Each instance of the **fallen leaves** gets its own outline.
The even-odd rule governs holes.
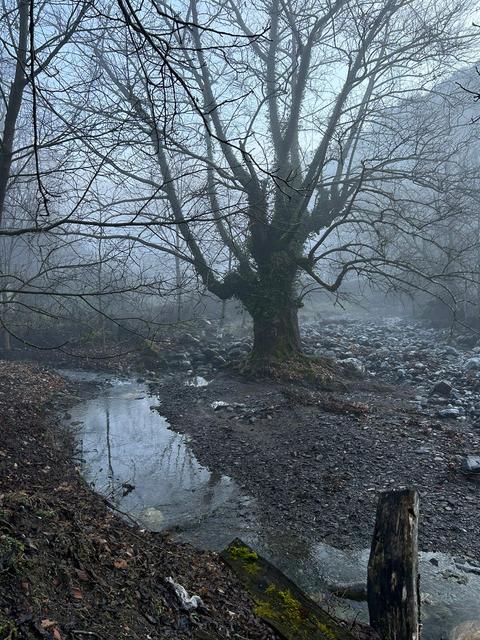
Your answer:
[[[75,572],[79,580],[86,582],[90,581],[90,578],[88,574],[85,570],[81,569],[75,569]]]
[[[120,569],[123,570],[128,568],[128,562],[124,559],[116,559],[113,564],[116,569]]]
[[[78,587],[73,587],[72,590],[72,595],[75,600],[81,600],[83,599],[83,595],[82,590]]]
[[[57,625],[59,624],[55,621],[47,618],[41,621],[40,626],[43,630],[50,632],[54,640],[62,640],[62,636],[60,631]]]
[[[41,621],[41,628],[47,630],[57,625],[57,623],[55,620],[51,620],[47,618]]]

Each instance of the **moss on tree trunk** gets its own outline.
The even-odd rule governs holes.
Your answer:
[[[296,290],[297,265],[290,252],[283,251],[271,254],[259,269],[258,277],[255,281],[251,282],[243,301],[253,319],[254,342],[250,360],[254,363],[264,364],[281,362],[286,360],[299,359],[302,355],[302,350],[298,320],[298,310],[301,305]]]
[[[279,307],[265,305],[265,308],[258,309],[253,316],[254,343],[251,356],[253,360],[260,361],[280,362],[286,360],[299,358],[302,354],[302,349],[299,330],[298,317],[298,305],[289,300],[284,300]]]

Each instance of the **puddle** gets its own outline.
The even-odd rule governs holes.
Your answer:
[[[158,398],[150,395],[146,386],[131,379],[124,380],[112,377],[62,371],[63,375],[75,380],[108,382],[94,397],[86,399],[69,410],[70,418],[69,423],[75,425],[80,455],[84,461],[84,476],[98,492],[109,497],[118,508],[130,514],[146,527],[155,530],[178,529],[180,537],[206,548],[224,547],[235,536],[246,537],[253,525],[255,505],[253,500],[243,495],[234,481],[226,476],[211,472],[200,464],[189,448],[187,438],[170,430],[167,420],[157,412],[160,408]]]
[[[146,527],[158,531],[168,529],[178,537],[202,548],[221,550],[237,535],[257,549],[316,599],[321,600],[329,584],[364,582],[369,551],[344,551],[319,543],[309,545],[289,536],[287,523],[284,531],[273,531],[253,498],[245,495],[237,484],[229,477],[213,472],[201,465],[190,449],[186,437],[171,430],[166,419],[160,415],[161,405],[158,398],[149,394],[147,386],[132,379],[120,379],[109,375],[85,372],[61,371],[65,376],[78,381],[105,383],[84,400],[71,409],[68,423],[74,427],[84,465],[84,477],[101,493],[109,497],[119,509],[130,514]],[[480,619],[480,575],[464,572],[456,566],[452,558],[444,554],[424,553],[420,558],[423,630],[422,639],[429,640],[447,639],[453,627],[467,620]],[[336,613],[350,620],[355,616],[367,621],[365,603],[337,601]],[[217,403],[216,409],[222,408],[223,404]]]
[[[422,605],[422,640],[449,640],[452,629],[462,623],[471,620],[478,620],[480,629],[480,575],[462,570],[452,557],[444,553],[419,553],[420,586]],[[366,582],[369,549],[354,551],[337,549],[322,543],[317,543],[309,547],[299,547],[292,541],[280,540],[269,549],[260,547],[261,553],[270,559],[316,600],[320,602],[325,599],[325,587],[329,585],[350,585]],[[368,612],[366,602],[358,602],[335,599],[330,605],[337,616],[349,620],[355,618],[368,624]],[[285,548],[290,552],[285,554]]]

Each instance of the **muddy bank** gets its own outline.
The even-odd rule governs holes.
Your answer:
[[[127,525],[108,509],[103,498],[91,491],[74,466],[71,434],[60,428],[53,417],[59,408],[58,397],[62,395],[65,408],[72,403],[72,389],[66,389],[62,379],[35,366],[0,362],[0,413],[2,429],[0,441],[0,638],[48,638],[56,640],[90,637],[106,639],[133,638],[230,638],[274,639],[274,633],[252,614],[252,604],[231,574],[215,555],[173,542],[167,536],[144,531]],[[189,614],[183,609],[166,578],[170,577],[203,599],[204,606]]]
[[[306,545],[321,541],[340,548],[366,548],[370,543],[378,494],[381,490],[406,485],[418,487],[421,498],[420,548],[425,551],[442,551],[480,559],[480,542],[476,533],[480,524],[480,513],[477,508],[479,483],[461,473],[461,460],[466,453],[480,450],[480,431],[464,420],[443,420],[411,406],[416,389],[387,386],[370,380],[353,383],[348,391],[331,394],[291,385],[247,381],[222,373],[205,387],[184,386],[178,380],[158,387],[162,399],[161,410],[175,429],[190,436],[193,450],[200,461],[211,469],[234,478],[241,488],[256,499],[263,528],[270,531],[272,546],[280,533]]]

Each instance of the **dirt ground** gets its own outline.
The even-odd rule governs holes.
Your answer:
[[[432,366],[418,382],[384,384],[383,368],[373,377],[350,381],[345,389],[327,392],[297,383],[247,381],[225,370],[212,372],[208,387],[185,386],[185,371],[170,375],[145,371],[160,399],[160,410],[175,430],[188,434],[195,457],[212,471],[232,477],[257,503],[263,529],[305,544],[322,541],[339,548],[364,548],[370,545],[379,491],[402,486],[416,486],[421,498],[420,549],[427,551],[442,551],[480,562],[478,480],[461,473],[463,456],[480,451],[480,422],[473,417],[441,419],[436,404],[423,409],[415,398],[420,389],[432,387]],[[125,638],[274,639],[275,634],[252,613],[254,606],[237,581],[214,553],[197,551],[162,534],[140,531],[115,515],[103,499],[85,484],[75,463],[72,438],[54,418],[75,402],[76,389],[67,387],[61,378],[35,365],[0,362],[0,638],[48,638],[56,640],[94,638],[109,640]],[[187,615],[165,578],[169,576],[202,598],[206,607]],[[451,377],[460,391],[469,390],[470,378],[456,364]],[[110,369],[134,373],[135,364],[113,363]]]
[[[416,389],[387,386],[375,381],[351,382],[348,391],[331,393],[312,390],[299,385],[248,381],[221,373],[206,387],[186,387],[177,381],[157,387],[161,402],[161,410],[175,430],[190,435],[193,450],[200,462],[211,469],[234,478],[245,491],[256,499],[265,522],[272,531],[292,536],[300,542],[322,541],[340,548],[364,548],[370,546],[379,491],[404,486],[416,487],[419,491],[421,507],[420,548],[426,551],[444,551],[480,560],[478,493],[480,484],[461,473],[461,459],[467,453],[480,450],[480,431],[468,422],[440,419],[419,413],[410,403]],[[222,400],[227,406],[211,407]]]
[[[104,640],[173,638],[273,640],[277,635],[252,613],[252,603],[232,574],[216,555],[173,542],[167,536],[142,531],[125,523],[110,510],[103,499],[92,491],[82,479],[74,462],[71,436],[56,423],[55,413],[73,402],[72,393],[58,376],[33,365],[0,362],[0,639],[41,638],[56,640],[100,638]],[[204,605],[190,615],[184,610],[166,579],[171,576],[191,593],[201,596]]]

